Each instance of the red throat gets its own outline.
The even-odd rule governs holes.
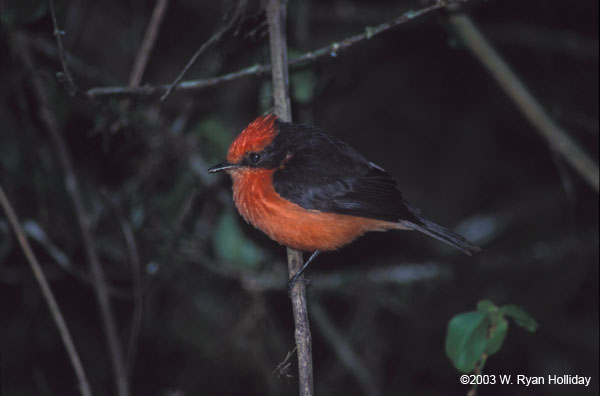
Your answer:
[[[261,151],[272,142],[277,133],[276,128],[274,124],[277,118],[274,114],[269,114],[269,115],[258,117],[245,128],[238,136],[230,146],[227,156],[227,161],[231,163],[237,163],[242,159],[244,155],[250,152],[259,152]]]

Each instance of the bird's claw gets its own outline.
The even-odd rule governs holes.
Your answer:
[[[303,282],[306,286],[310,285],[311,281],[303,277],[301,278],[297,275],[301,275],[302,274],[297,274],[291,278],[288,282],[288,294],[291,298],[292,292],[292,290],[295,284],[299,281]]]

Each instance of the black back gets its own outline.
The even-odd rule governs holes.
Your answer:
[[[279,129],[279,133],[271,144],[265,150],[264,165],[278,164],[279,168],[274,172],[273,181],[276,192],[284,198],[306,209],[350,215],[394,222],[405,220],[418,223],[420,218],[417,209],[410,205],[402,196],[395,181],[386,171],[365,159],[362,155],[345,143],[313,126],[301,124],[293,124],[277,121],[276,125]]]

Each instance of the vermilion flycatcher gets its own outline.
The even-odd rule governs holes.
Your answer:
[[[208,172],[226,171],[233,178],[233,197],[238,210],[244,219],[281,244],[302,251],[314,252],[292,282],[320,252],[339,249],[368,231],[384,231],[392,229],[419,231],[446,243],[469,255],[481,249],[468,240],[421,216],[419,211],[403,198],[394,179],[382,168],[366,159],[358,152],[345,143],[314,126],[282,122],[272,115],[256,118],[243,130],[230,146],[226,161],[210,168]]]

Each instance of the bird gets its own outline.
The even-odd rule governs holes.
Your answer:
[[[368,160],[356,150],[344,142],[313,125],[284,122],[272,113],[256,118],[237,136],[228,149],[226,160],[208,169],[209,173],[226,171],[232,178],[233,200],[241,216],[249,223],[280,244],[293,249],[313,253],[289,281],[290,289],[302,273],[320,252],[338,250],[367,232],[395,230],[415,230],[446,243],[469,255],[479,252],[480,248],[463,237],[421,216],[420,211],[403,197],[394,178],[381,167]]]

